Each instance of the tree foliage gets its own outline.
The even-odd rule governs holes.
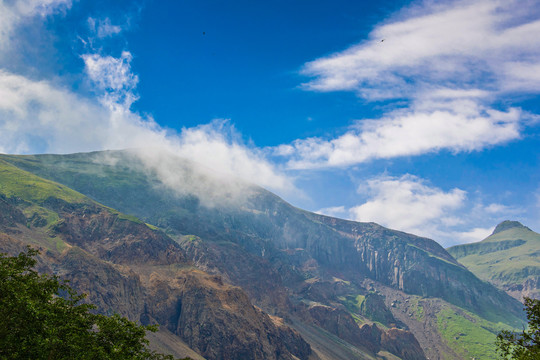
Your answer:
[[[528,328],[521,333],[515,333],[508,331],[502,331],[497,338],[497,349],[504,359],[531,360],[536,360],[540,359],[540,300],[525,298],[525,309],[528,320]]]
[[[96,306],[81,302],[86,296],[78,294],[65,282],[61,282],[57,277],[39,273],[33,269],[36,263],[35,257],[39,251],[29,248],[13,258],[0,253],[0,359],[112,359],[116,360],[131,359],[173,359],[172,356],[155,353],[148,348],[148,342],[145,338],[146,331],[157,331],[157,326],[141,326],[118,315],[110,317],[90,312]]]

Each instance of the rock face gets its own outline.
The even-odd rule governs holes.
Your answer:
[[[311,353],[309,345],[295,332],[289,328],[276,326],[269,316],[253,306],[243,291],[239,288],[223,284],[220,278],[202,272],[190,271],[177,276],[172,283],[169,278],[161,278],[155,275],[150,277],[150,286],[155,303],[148,307],[148,315],[168,327],[171,331],[179,336],[194,350],[209,359],[294,359],[293,355],[300,359],[307,359]],[[287,345],[291,346],[290,352]]]
[[[295,208],[274,195],[258,187],[235,182],[229,183],[218,176],[200,172],[189,162],[175,158],[165,161],[172,172],[165,183],[157,168],[147,169],[138,156],[128,152],[108,152],[104,154],[47,155],[26,157],[4,156],[0,158],[32,173],[63,184],[99,202],[160,228],[165,232],[152,230],[140,221],[135,227],[133,219],[109,216],[88,206],[81,213],[65,207],[61,220],[49,230],[99,259],[113,263],[117,269],[125,267],[137,274],[142,291],[154,295],[146,298],[141,321],[157,320],[203,355],[229,354],[231,344],[248,352],[252,358],[268,358],[307,357],[307,347],[293,330],[276,325],[276,321],[264,319],[254,310],[224,313],[228,308],[235,309],[232,299],[245,304],[247,298],[267,313],[283,318],[320,349],[343,346],[343,354],[367,354],[363,357],[374,357],[379,350],[386,350],[402,358],[421,359],[421,350],[415,337],[403,323],[394,318],[392,310],[377,293],[378,288],[387,287],[399,293],[438,298],[492,320],[502,321],[519,326],[523,307],[515,300],[477,278],[434,241],[385,228],[373,223],[358,223],[315,214]],[[187,319],[194,314],[217,322],[198,327]],[[236,288],[225,291],[219,282],[240,286],[248,297],[243,298]],[[185,283],[195,288],[209,281],[215,284],[193,292],[186,290]],[[210,308],[222,304],[221,310],[214,312],[196,305],[200,302],[209,304]],[[387,333],[372,324],[377,320],[390,328]],[[235,330],[234,340],[225,331],[231,327],[250,331]],[[311,332],[310,326],[323,330],[329,336]],[[202,343],[214,333],[215,344]],[[192,266],[191,279],[185,271],[186,266]],[[60,203],[46,206],[56,209],[63,209]],[[247,353],[237,352],[235,356],[247,357]],[[209,276],[195,275],[201,270]],[[334,358],[352,359],[349,355]]]
[[[383,297],[378,294],[374,293],[370,293],[366,295],[366,296],[360,307],[360,312],[365,316],[373,320],[374,321],[379,322],[387,326],[391,326],[396,327],[397,322],[389,309],[385,305]]]
[[[371,352],[376,354],[380,349],[380,335],[381,331],[375,326],[376,330],[374,331],[379,335],[371,336],[365,336],[369,333],[371,335],[371,331],[367,331],[364,327],[360,328],[356,323],[349,313],[341,309],[336,309],[328,306],[320,305],[313,305],[309,307],[308,311],[313,320],[316,325],[320,326],[335,335],[352,344],[369,349]]]
[[[77,291],[87,293],[89,301],[97,305],[102,313],[117,313],[144,324],[157,323],[174,333],[207,359],[308,359],[311,353],[310,347],[299,334],[284,324],[277,324],[263,311],[253,306],[243,290],[226,283],[219,277],[194,268],[179,244],[160,231],[153,229],[135,218],[127,216],[102,206],[82,196],[58,192],[60,187],[34,177],[29,180],[39,191],[13,196],[13,187],[8,186],[11,179],[17,179],[17,187],[31,175],[11,166],[0,163],[0,210],[0,251],[17,254],[28,244],[42,249],[38,261],[38,270],[54,273],[69,281]],[[56,193],[49,193],[50,189],[56,189]],[[38,216],[44,220],[35,221]]]
[[[415,337],[409,332],[394,328],[387,331],[381,334],[381,346],[404,360],[412,360],[425,358],[424,353]]]

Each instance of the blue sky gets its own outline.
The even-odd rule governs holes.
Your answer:
[[[1,0],[0,9],[0,153],[59,153],[152,146],[160,147],[195,160],[220,173],[230,173],[274,191],[294,205],[314,211],[360,221],[374,221],[385,226],[433,238],[445,246],[482,239],[503,219],[517,219],[535,230],[540,229],[540,174],[538,170],[540,142],[540,7],[538,1],[314,1],[137,1]]]

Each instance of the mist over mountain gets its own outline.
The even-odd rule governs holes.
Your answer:
[[[520,328],[524,317],[521,303],[504,292],[478,278],[437,243],[429,239],[385,228],[374,223],[360,223],[316,214],[296,208],[264,189],[209,170],[193,162],[167,154],[143,154],[139,150],[71,154],[67,155],[0,156],[0,176],[2,251],[14,252],[29,243],[43,248],[41,269],[69,278],[77,289],[86,291],[102,312],[118,312],[142,323],[158,322],[163,330],[153,343],[177,354],[202,356],[206,358],[309,359],[435,359],[496,358],[493,342],[497,332],[504,328]],[[499,236],[516,229],[510,226],[492,236]]]

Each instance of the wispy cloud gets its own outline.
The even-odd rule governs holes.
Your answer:
[[[333,207],[323,208],[316,211],[314,212],[316,213],[333,217],[342,218],[347,218],[349,214],[348,208],[347,210],[344,206],[337,206]]]
[[[112,25],[110,18],[107,17],[103,19],[97,19],[89,17],[87,21],[88,22],[88,26],[91,31],[96,34],[98,38],[106,38],[118,34],[122,31],[122,26],[118,25]]]
[[[327,140],[319,138],[298,139],[291,144],[282,145],[275,150],[277,154],[288,157],[288,167],[300,169],[351,165],[375,159],[385,159],[402,156],[419,155],[446,149],[456,152],[478,150],[520,137],[520,120],[523,116],[522,110],[516,108],[500,111],[485,107],[469,99],[431,99],[414,102],[409,108],[392,111],[380,119],[358,121],[344,134],[334,139]]]
[[[103,56],[97,53],[91,54],[86,54],[82,56],[85,64],[85,72],[88,78],[97,91],[102,102],[109,107],[121,106],[126,109],[129,109],[134,101],[138,99],[135,90],[138,83],[138,76],[131,72],[131,68],[132,54],[127,51],[123,51],[120,57],[116,58],[112,56]]]
[[[304,89],[314,91],[353,91],[360,97],[371,101],[396,99],[404,102],[378,119],[360,120],[351,125],[347,132],[333,139],[317,138],[301,139],[275,148],[275,154],[286,157],[291,168],[312,168],[350,165],[376,159],[417,155],[444,150],[458,152],[479,150],[519,138],[525,122],[535,116],[514,106],[499,107],[492,105],[509,93],[539,93],[540,39],[537,35],[540,29],[539,11],[535,1],[479,1],[426,2],[403,11],[391,20],[375,28],[367,39],[344,51],[307,63],[302,72],[313,79],[303,84]]]
[[[12,35],[18,25],[36,16],[45,17],[59,11],[62,11],[71,7],[72,1],[70,0],[18,0],[14,1],[0,1],[0,50],[5,50],[12,42]]]
[[[305,64],[304,73],[316,78],[304,84],[306,88],[320,91],[355,90],[363,97],[375,99],[381,97],[408,97],[424,84],[439,84],[448,87],[484,87],[502,91],[507,90],[507,83],[522,78],[518,72],[513,72],[517,59],[528,59],[523,65],[534,66],[540,64],[540,40],[537,35],[540,29],[539,10],[535,1],[512,1],[478,0],[474,1],[427,2],[402,13],[397,20],[376,27],[366,40],[342,52]],[[383,86],[386,92],[380,91]]]
[[[132,105],[138,98],[137,92],[138,76],[131,68],[132,54],[125,49],[117,56],[105,52],[101,42],[121,32],[123,28],[106,17],[100,19],[86,18],[91,36],[86,40],[80,39],[85,45],[85,53],[79,55],[84,62],[83,75],[93,93],[92,97],[83,96],[56,82],[45,80],[41,81],[0,68],[0,152],[11,153],[67,153],[111,149],[137,148],[146,150],[135,152],[147,167],[159,175],[164,183],[173,187],[183,186],[185,191],[198,191],[200,195],[214,201],[218,195],[231,196],[232,186],[243,181],[257,184],[284,193],[295,190],[293,181],[265,158],[264,154],[255,146],[244,142],[231,123],[225,120],[218,120],[192,128],[185,128],[178,132],[163,128],[150,116],[144,116],[132,110]],[[70,7],[71,2],[67,0],[22,0],[0,4],[0,40],[5,41],[16,38],[16,30],[25,20],[37,16],[47,16]],[[229,188],[210,191],[200,183],[178,183],[181,176],[175,178],[173,162],[174,156],[186,158],[206,168],[206,173],[231,180]],[[167,161],[157,161],[158,154],[170,154]]]

